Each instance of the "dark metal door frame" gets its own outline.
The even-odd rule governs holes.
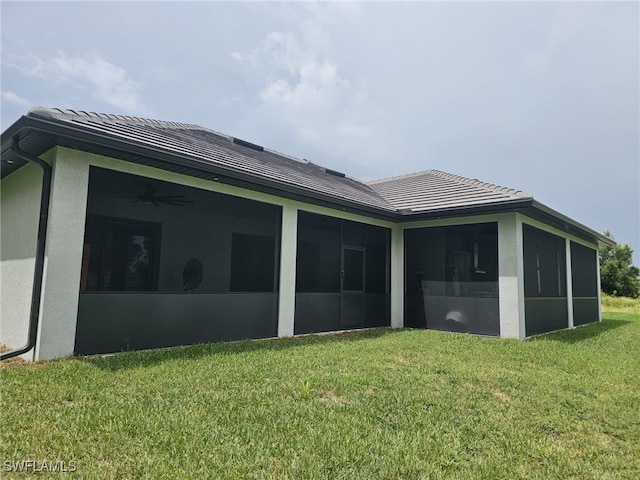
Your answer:
[[[365,248],[361,247],[346,245],[342,245],[341,258],[341,325],[343,329],[356,328],[364,326],[364,297],[365,267]],[[360,259],[356,259],[356,264],[347,260],[347,256],[356,251],[360,255]],[[356,268],[355,275],[351,275],[351,268]]]

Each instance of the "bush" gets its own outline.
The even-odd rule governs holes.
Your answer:
[[[606,246],[599,249],[601,286],[602,291],[610,295],[634,298],[640,297],[640,269],[632,264],[633,251],[628,244],[622,245]],[[613,239],[611,233],[607,231],[604,235]]]

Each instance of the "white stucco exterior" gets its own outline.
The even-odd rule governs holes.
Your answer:
[[[571,272],[572,272],[571,240],[565,237],[566,273],[567,271],[566,280],[567,301],[568,321],[568,328],[574,328],[573,296],[573,289]]]
[[[282,212],[282,227],[281,242],[280,265],[280,281],[278,315],[278,337],[294,336],[295,298],[296,276],[297,221],[298,211],[294,206],[284,204]]]
[[[43,174],[41,168],[34,164],[28,164],[5,178],[0,185],[0,236],[0,342],[9,348],[16,349],[24,346],[27,342],[33,282]],[[33,351],[22,356],[26,359],[33,359]]]
[[[590,247],[594,245],[518,213],[510,212],[399,223],[372,218],[338,209],[319,206],[225,184],[221,182],[202,179],[61,147],[57,147],[43,157],[51,160],[53,173],[39,329],[35,351],[27,356],[35,360],[44,360],[73,355],[74,349],[90,167],[98,167],[276,205],[282,207],[282,226],[280,240],[279,286],[277,336],[284,337],[294,335],[296,276],[297,221],[299,210],[389,228],[391,233],[390,258],[390,315],[392,328],[404,328],[405,274],[405,229],[494,222],[498,224],[498,278],[500,337],[525,339],[525,315],[523,241],[522,224],[526,223],[565,238],[567,253],[567,272],[571,272],[570,241]],[[2,268],[0,276],[2,296],[0,340],[11,348],[22,346],[25,342],[29,315],[42,173],[38,167],[29,164],[2,180]],[[571,277],[567,274],[568,311],[572,312]],[[570,327],[574,323],[570,314]]]
[[[35,360],[45,360],[72,355],[74,348],[88,188],[89,169],[93,166],[254,200],[282,206],[282,226],[280,268],[280,292],[278,315],[278,336],[292,336],[294,331],[297,216],[299,210],[390,228],[396,227],[393,223],[343,211],[304,203],[216,182],[192,177],[58,146],[46,155],[52,159],[53,173],[43,286],[37,342],[34,352],[29,357]],[[20,293],[11,297],[21,301],[4,301],[5,291],[3,287],[3,329],[7,330],[8,345],[14,349],[13,337],[26,336],[32,282],[40,187],[33,175],[39,173],[31,167],[25,167],[3,180],[2,185],[8,200],[3,195],[3,227],[13,216],[23,217],[26,230],[7,229],[6,243],[24,252],[29,269],[22,265],[18,274],[9,259],[3,261],[3,278],[22,278],[21,283],[15,287]],[[396,270],[402,267],[401,251],[395,262]],[[402,326],[402,314],[395,316],[395,326]],[[23,236],[33,240],[32,247],[19,239]],[[4,216],[5,208],[9,214]]]
[[[391,246],[391,328],[400,328],[404,327],[404,227],[397,225],[392,229]]]
[[[53,168],[51,198],[45,255],[45,261],[40,312],[40,320],[35,352],[35,360],[46,360],[71,355],[74,347],[81,267],[87,197],[89,165],[72,150],[58,148],[52,163]]]
[[[498,254],[500,333],[501,338],[525,338],[524,309],[523,261],[522,238],[522,220],[518,213],[503,213],[489,214],[413,222],[403,225],[403,229],[414,228],[450,226],[494,222],[498,222]]]
[[[524,284],[523,244],[522,235],[522,224],[520,215],[513,213],[503,215],[498,222],[498,257],[499,281],[500,329],[500,337],[505,338],[514,338],[521,339],[525,338]]]

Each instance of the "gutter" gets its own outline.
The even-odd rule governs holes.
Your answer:
[[[404,223],[423,220],[431,220],[445,218],[452,218],[464,216],[473,216],[491,213],[500,213],[506,211],[518,211],[530,207],[534,201],[530,198],[519,199],[468,206],[469,205],[439,208],[415,212],[409,209],[405,210],[399,210],[400,217],[397,221],[400,223]]]
[[[155,161],[165,162],[171,165],[221,176],[232,180],[232,182],[223,182],[238,186],[233,181],[245,182],[254,186],[266,188],[278,192],[286,198],[305,198],[309,203],[318,204],[353,213],[374,215],[379,219],[391,221],[397,218],[397,211],[393,209],[385,210],[379,207],[347,200],[329,195],[323,192],[298,187],[254,175],[248,172],[241,172],[222,165],[215,165],[208,161],[192,156],[187,153],[179,154],[167,151],[160,148],[129,140],[112,137],[100,132],[89,131],[77,126],[63,125],[56,121],[37,115],[30,114],[22,117],[25,127],[32,131],[43,134],[51,138],[57,145],[70,146],[59,142],[60,138],[71,142],[70,148],[84,150],[81,145],[90,144]],[[133,163],[145,164],[134,160],[124,160]]]
[[[591,236],[598,242],[599,246],[613,246],[617,243],[612,239],[607,237],[600,233],[595,231],[590,228],[551,208],[535,200],[531,203],[533,208],[546,215],[559,220],[569,226],[582,231]]]
[[[50,165],[38,157],[22,150],[19,145],[20,137],[16,134],[12,139],[10,150],[21,159],[35,164],[42,168],[43,172],[43,176],[36,250],[34,274],[27,342],[24,346],[14,350],[0,354],[0,361],[15,357],[31,351],[35,347],[37,335],[44,269],[46,238],[49,210],[52,174],[52,169]]]

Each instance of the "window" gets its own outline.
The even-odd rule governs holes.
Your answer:
[[[161,224],[144,222],[109,217],[89,216],[87,220],[80,291],[158,291],[158,272],[161,234]]]

